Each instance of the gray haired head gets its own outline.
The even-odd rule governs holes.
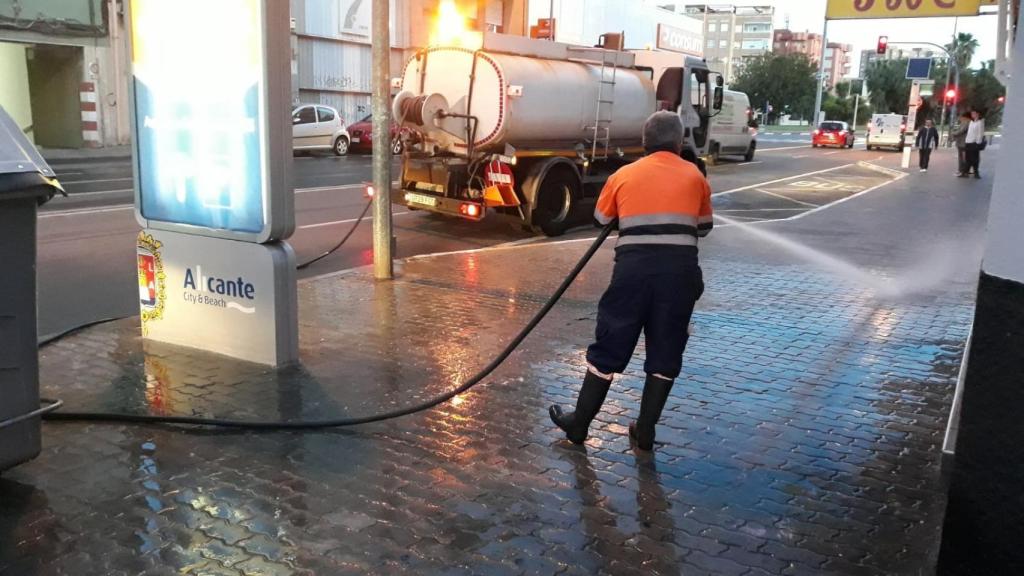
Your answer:
[[[682,123],[678,114],[667,111],[659,111],[651,115],[645,122],[643,129],[643,145],[646,152],[651,153],[659,151],[669,151],[677,154],[681,151],[684,141]]]

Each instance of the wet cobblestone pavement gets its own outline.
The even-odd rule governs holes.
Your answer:
[[[584,450],[567,444],[548,422],[546,406],[574,402],[599,295],[609,277],[611,249],[606,248],[532,337],[488,382],[438,409],[383,424],[316,433],[183,432],[169,427],[45,424],[43,456],[0,477],[0,574],[8,575],[469,574],[921,574],[933,571],[945,501],[940,444],[973,304],[971,275],[902,301],[877,301],[865,290],[758,247],[735,256],[749,239],[724,229],[704,252],[708,292],[699,304],[682,375],[666,408],[654,457],[635,455],[625,433],[640,404],[642,354],[614,386]],[[540,305],[586,246],[580,242],[424,258],[404,263],[401,280],[379,285],[361,271],[300,284],[302,366],[280,372],[172,346],[148,345],[144,355],[135,320],[89,329],[43,350],[43,393],[62,398],[71,409],[269,419],[307,419],[372,413],[420,401],[462,381],[491,358]]]

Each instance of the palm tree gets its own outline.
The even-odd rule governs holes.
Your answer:
[[[979,46],[979,42],[972,34],[960,32],[956,35],[951,43],[944,47],[951,52],[958,66],[962,72],[968,69],[975,53]]]

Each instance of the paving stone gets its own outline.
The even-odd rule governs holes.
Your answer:
[[[5,574],[381,574],[838,574],[927,573],[933,562],[945,499],[939,445],[972,312],[973,280],[967,273],[928,293],[881,303],[865,290],[735,235],[701,250],[708,291],[698,305],[682,374],[657,432],[661,444],[652,458],[631,451],[625,427],[636,414],[643,384],[642,350],[614,385],[585,449],[569,445],[548,422],[547,405],[573,403],[585,369],[583,351],[593,333],[595,306],[610,272],[612,250],[606,246],[551,314],[487,383],[432,411],[355,429],[298,433],[188,433],[172,428],[46,423],[43,455],[0,478],[0,573]],[[278,371],[178,347],[141,342],[135,319],[87,329],[44,349],[41,359],[42,389],[74,409],[264,419],[314,419],[370,414],[422,401],[457,385],[493,357],[538,308],[583,248],[571,242],[406,261],[399,280],[383,285],[362,271],[300,284],[300,366]],[[890,247],[850,232],[848,256],[884,275],[904,264],[882,253]],[[794,236],[823,234],[809,217],[787,226]],[[522,257],[522,265],[509,266],[509,250]]]

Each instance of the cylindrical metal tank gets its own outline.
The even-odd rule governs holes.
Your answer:
[[[440,94],[447,100],[449,113],[473,115],[479,120],[475,138],[475,147],[482,150],[498,150],[508,143],[520,149],[569,147],[593,139],[599,98],[613,101],[601,108],[602,117],[610,117],[609,132],[611,146],[633,145],[640,142],[643,123],[655,109],[655,88],[648,73],[631,68],[617,68],[613,84],[602,83],[602,65],[569,60],[559,60],[438,46],[422,52],[408,62],[402,78],[402,91],[416,96]],[[454,151],[465,148],[465,118],[448,118],[440,123],[443,128],[428,120],[421,126],[412,126],[445,148]],[[610,66],[604,70],[604,80],[612,80],[612,70]]]

